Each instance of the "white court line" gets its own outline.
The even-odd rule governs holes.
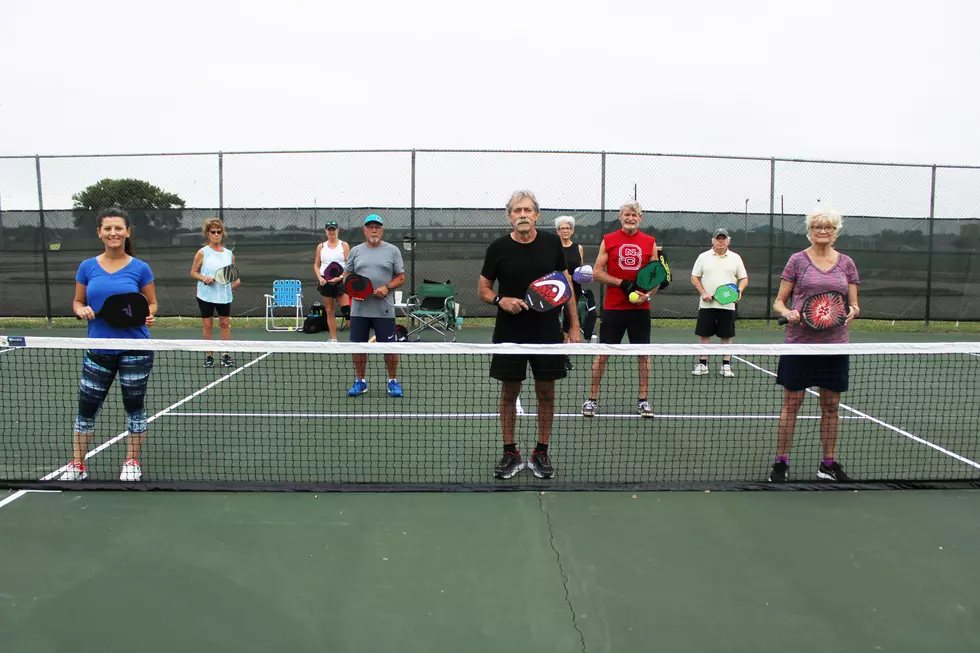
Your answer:
[[[242,418],[291,418],[314,419],[339,418],[352,419],[385,419],[389,418],[436,419],[497,419],[499,414],[494,412],[454,413],[447,412],[439,413],[335,413],[313,412],[195,412],[173,411],[167,415],[173,417],[219,417]],[[712,415],[690,414],[655,414],[655,419],[700,420],[706,419],[717,420],[778,420],[780,415]],[[605,414],[599,413],[594,418],[641,418],[637,413],[615,414]],[[583,416],[579,413],[555,413],[554,417],[592,419]],[[797,420],[820,420],[820,415],[798,415]],[[521,412],[522,416],[537,416],[536,412]],[[840,419],[866,419],[868,418],[845,416]]]
[[[516,414],[520,415],[524,415],[525,413],[521,401],[519,394],[516,401]]]
[[[980,469],[980,463],[967,458],[916,435],[864,413],[841,402],[840,407],[851,412],[860,417],[866,419],[895,432],[918,443],[923,444],[977,469]],[[777,374],[772,372],[738,356],[732,357],[755,369],[776,378]],[[806,392],[812,395],[819,397],[819,393],[808,388]]]
[[[267,352],[260,356],[212,382],[168,407],[156,413],[147,419],[147,423],[151,423],[160,417],[165,416],[173,410],[246,369],[273,353]],[[129,435],[128,430],[120,433],[88,452],[85,457],[86,461]],[[68,463],[60,468],[39,479],[43,481],[54,479],[68,469]],[[8,497],[0,503],[0,508],[8,504],[26,494],[28,490],[21,490]]]

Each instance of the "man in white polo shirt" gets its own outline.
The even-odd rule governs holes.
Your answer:
[[[728,232],[723,228],[717,228],[713,233],[711,249],[699,255],[693,267],[691,282],[700,295],[699,310],[695,333],[699,338],[699,344],[710,344],[711,336],[718,336],[721,344],[730,345],[735,334],[735,303],[721,305],[713,299],[714,292],[720,285],[737,284],[740,299],[748,283],[748,278],[744,264],[740,256],[729,249],[730,241]],[[702,356],[691,374],[698,376],[709,374],[707,356]],[[719,371],[722,376],[732,377],[730,354],[725,354]]]

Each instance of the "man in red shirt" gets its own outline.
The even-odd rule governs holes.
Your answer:
[[[645,293],[636,286],[637,272],[657,256],[656,238],[639,230],[643,210],[638,202],[623,204],[619,216],[622,228],[604,236],[594,268],[594,279],[608,286],[604,300],[600,331],[600,342],[606,344],[620,344],[627,333],[631,344],[650,344],[650,297],[657,289]],[[590,393],[582,408],[582,415],[589,417],[596,416],[598,395],[609,356],[599,355],[593,363]],[[650,365],[648,356],[638,356],[639,380],[637,411],[642,417],[653,418],[653,412],[647,400]],[[634,290],[639,294],[639,302],[630,303],[629,296]]]

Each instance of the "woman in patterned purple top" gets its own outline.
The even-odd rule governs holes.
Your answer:
[[[807,236],[811,243],[810,247],[791,256],[781,275],[781,284],[773,306],[775,312],[788,320],[784,342],[798,344],[848,343],[849,339],[849,322],[859,315],[858,296],[859,276],[853,259],[835,250],[834,244],[842,228],[842,216],[832,211],[820,210],[806,216]],[[786,482],[789,470],[788,460],[798,414],[807,387],[818,386],[821,411],[820,433],[823,455],[817,474],[818,478],[836,481],[850,480],[835,457],[839,426],[838,412],[841,393],[847,391],[849,378],[849,360],[847,355],[780,356],[776,383],[784,387],[784,398],[778,426],[777,456],[769,478],[769,482]],[[849,309],[846,322],[841,326],[824,330],[814,330],[801,323],[800,309],[806,298],[828,291],[836,291],[847,295]]]

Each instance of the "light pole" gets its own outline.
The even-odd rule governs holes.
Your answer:
[[[743,238],[747,237],[748,227],[747,225],[748,221],[748,210],[749,198],[745,198],[745,226],[743,236]]]

